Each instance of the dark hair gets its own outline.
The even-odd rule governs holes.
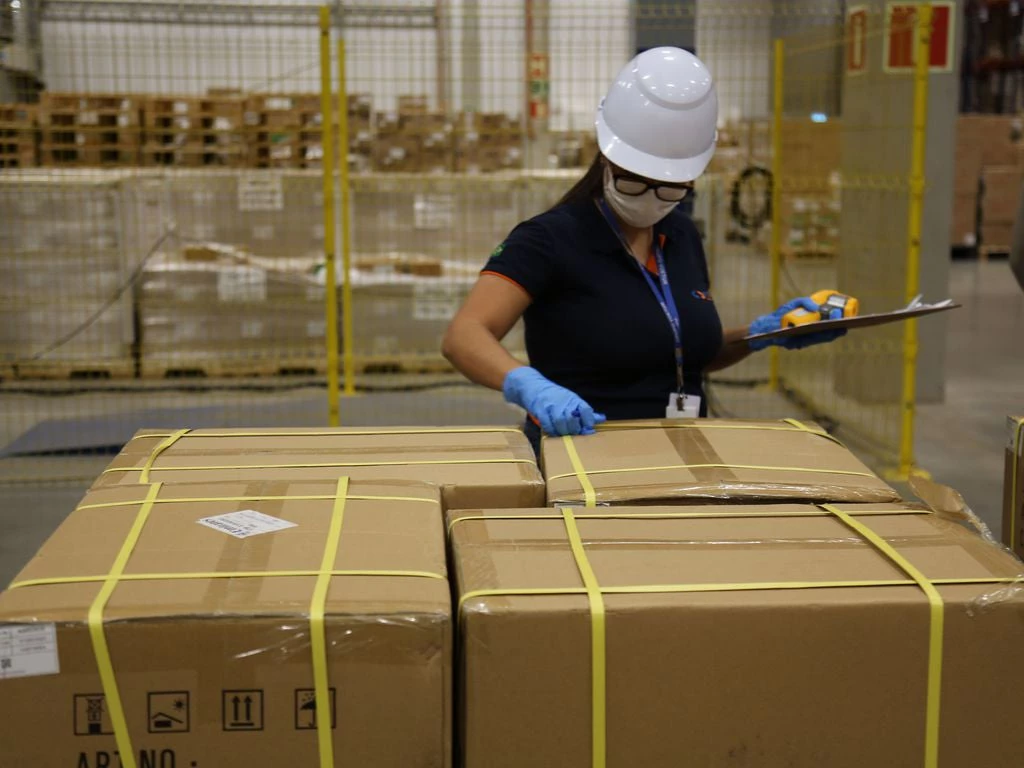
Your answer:
[[[564,194],[554,207],[570,203],[588,202],[602,195],[603,185],[603,156],[599,151],[590,166],[582,177],[577,181],[575,185]]]

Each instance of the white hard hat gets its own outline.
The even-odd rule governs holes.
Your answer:
[[[711,75],[705,65],[693,54],[675,47],[658,47],[640,53],[621,70],[599,106],[596,117],[597,140],[602,154],[620,168],[644,177],[669,182],[689,182],[703,173],[715,150],[718,101]]]

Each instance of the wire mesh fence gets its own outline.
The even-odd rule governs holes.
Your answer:
[[[783,298],[833,286],[859,296],[865,309],[890,308],[903,299],[910,119],[903,106],[911,78],[843,74],[849,33],[840,4],[759,0],[668,2],[576,0],[408,0],[386,4],[332,4],[329,72],[337,75],[338,40],[344,40],[345,83],[329,83],[331,114],[323,115],[319,7],[297,2],[56,2],[22,4],[43,55],[38,81],[22,80],[11,105],[0,105],[0,274],[0,440],[8,446],[0,481],[55,476],[45,452],[81,453],[116,442],[138,426],[319,424],[327,421],[328,326],[327,297],[327,220],[343,223],[338,206],[325,210],[325,119],[346,118],[346,144],[326,178],[348,188],[350,230],[334,249],[349,256],[338,278],[350,288],[352,343],[347,351],[354,390],[416,390],[414,407],[395,400],[345,398],[341,423],[413,421],[437,423],[518,418],[496,398],[463,386],[439,354],[441,335],[492,250],[517,223],[547,208],[579,177],[598,151],[593,132],[594,110],[617,70],[640,49],[666,43],[694,49],[714,74],[721,104],[718,152],[689,204],[703,234],[715,299],[726,326],[743,326],[773,306],[772,285],[773,39],[785,39],[782,132],[774,137],[781,205],[781,266],[775,270]],[[826,349],[781,355],[776,374],[766,353],[716,375],[712,402],[720,414],[745,416],[803,407],[867,435],[881,457],[892,458],[901,437],[899,386],[902,336],[882,331]],[[866,40],[877,45],[884,19],[869,13]],[[504,340],[510,350],[525,357],[521,329]],[[867,164],[863,146],[876,143],[890,148]],[[867,100],[883,106],[869,121],[863,117]],[[57,474],[79,472],[70,461]]]

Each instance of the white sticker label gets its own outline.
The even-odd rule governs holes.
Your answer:
[[[267,296],[266,272],[260,268],[237,265],[220,269],[217,273],[217,282],[218,300],[224,302],[265,301]]]
[[[676,393],[670,393],[668,403],[666,410],[666,418],[670,419],[677,418],[699,418],[702,398],[699,396],[684,394],[681,398]]]
[[[417,194],[414,200],[414,227],[418,229],[433,230],[450,228],[455,225],[455,199],[453,195],[445,194],[431,194],[427,195]]]
[[[437,284],[423,283],[418,283],[414,286],[413,307],[413,319],[419,321],[447,321],[452,319],[459,308],[462,296],[458,286],[441,282]]]
[[[254,510],[243,510],[199,519],[197,523],[228,534],[237,538],[245,538],[256,535],[273,532],[295,527],[295,523],[270,516]]]
[[[284,210],[284,197],[282,177],[277,174],[244,174],[238,178],[238,206],[240,211],[271,211]]]
[[[5,679],[56,674],[60,672],[56,630],[56,626],[52,623],[39,624],[11,625],[0,626],[0,679]]]
[[[269,224],[253,226],[252,231],[253,240],[267,241],[273,239],[274,235],[274,226]]]

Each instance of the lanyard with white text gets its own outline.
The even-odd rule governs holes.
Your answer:
[[[614,216],[603,199],[598,199],[597,206],[627,252],[637,264],[667,319],[673,334],[679,407],[682,408],[682,396],[684,383],[682,338],[680,318],[669,283],[663,252],[655,236],[653,240],[652,247],[658,272],[659,280],[656,284],[646,267],[635,258]]]

